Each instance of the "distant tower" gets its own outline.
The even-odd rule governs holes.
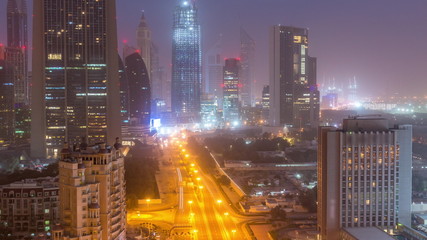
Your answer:
[[[356,81],[356,77],[353,77],[355,78],[349,80],[349,84],[347,90],[348,90],[347,94],[347,100],[349,104],[354,104],[358,101],[357,96],[358,86]]]
[[[412,125],[397,125],[390,128],[388,120],[383,118],[356,117],[343,120],[343,129],[338,129],[331,127],[320,127],[318,137],[318,184],[317,199],[318,203],[317,214],[320,239],[348,239],[340,237],[341,230],[349,228],[377,227],[390,232],[394,230],[401,224],[411,227],[412,181]]]
[[[55,157],[62,147],[63,142],[67,141],[72,145],[80,143],[82,135],[95,142],[105,142],[113,144],[117,136],[121,136],[120,94],[117,49],[116,1],[83,0],[45,0],[43,1],[34,1],[33,34],[33,54],[32,113],[31,148],[33,156],[42,157],[46,155]]]
[[[261,108],[262,106],[262,117],[264,121],[268,121],[269,112],[270,106],[270,90],[269,85],[265,85],[263,88],[262,93]]]
[[[298,128],[315,127],[319,116],[319,94],[316,83],[316,59],[308,56],[308,29],[276,25],[272,27],[270,35],[271,39],[270,46],[270,105],[270,119],[269,124],[275,126],[281,126],[288,125]]]
[[[124,125],[128,125],[130,121],[130,113],[129,115],[130,110],[130,106],[129,91],[130,91],[129,86],[129,81],[127,76],[125,67],[121,57],[119,56],[118,55],[119,65],[119,74],[120,90],[120,94],[121,114],[121,120],[122,126]]]
[[[224,120],[227,125],[235,125],[239,123],[240,117],[239,110],[240,112],[240,104],[239,100],[241,84],[240,82],[241,66],[240,60],[236,58],[229,58],[225,60],[225,65],[223,69],[223,102],[223,112]]]
[[[223,69],[224,63],[222,56],[222,36],[221,36],[212,47],[208,50],[205,56],[204,79],[204,91],[209,94],[213,95],[218,101],[219,107],[222,108],[222,101],[223,91],[222,87],[223,79]]]
[[[147,21],[145,17],[144,11],[142,11],[140,22],[137,29],[137,46],[140,51],[141,56],[145,63],[149,74],[149,77],[151,77],[152,70],[151,65],[151,61],[152,52],[151,54],[152,44],[151,35],[151,31],[147,23]]]
[[[29,138],[30,132],[29,104],[30,100],[28,70],[28,36],[27,13],[27,7],[26,0],[8,0],[7,5],[7,45],[5,55],[5,60],[10,68],[9,76],[12,80],[13,86],[12,92],[14,93],[13,112],[14,116],[14,135],[10,142],[18,143],[27,143]]]
[[[151,103],[151,91],[148,71],[144,62],[138,50],[133,49],[133,51],[130,51],[131,48],[126,46],[127,50],[124,51],[128,53],[125,56],[125,64],[126,74],[128,79],[129,89],[129,113],[131,125],[142,125],[148,127],[150,123]]]
[[[0,43],[0,122],[1,120],[0,129],[0,143],[11,143],[14,139],[15,125],[14,116],[15,118],[14,109],[14,87],[13,82],[11,77],[12,73],[12,69],[9,64],[5,61],[4,56],[4,46]]]
[[[174,13],[173,28],[172,61],[172,112],[198,118],[200,113],[201,83],[201,42],[200,25],[198,19],[198,10],[194,1],[189,1],[181,0]]]
[[[240,30],[240,55],[242,68],[241,79],[242,86],[241,95],[242,106],[252,106],[253,100],[253,96],[254,82],[254,76],[253,72],[254,68],[255,52],[255,42],[249,34],[242,28]]]

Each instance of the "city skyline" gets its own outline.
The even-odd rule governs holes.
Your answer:
[[[214,1],[199,1],[200,19],[202,26],[209,27],[209,31],[202,31],[202,43],[204,51],[214,43],[215,37],[223,33],[225,45],[224,57],[237,57],[239,52],[239,29],[242,25],[253,37],[257,45],[255,77],[257,89],[261,90],[263,85],[267,83],[268,69],[266,62],[268,58],[268,27],[275,24],[289,25],[309,28],[312,41],[312,54],[319,58],[318,81],[321,84],[333,78],[344,84],[355,75],[359,79],[361,89],[367,96],[390,94],[398,92],[403,95],[414,94],[424,94],[418,87],[412,87],[415,83],[424,84],[423,67],[426,63],[422,56],[427,53],[427,49],[417,47],[427,40],[427,31],[412,31],[412,29],[421,29],[422,23],[427,21],[426,3],[421,0],[406,2],[383,0],[369,3],[370,8],[366,8],[367,1],[348,2],[330,1],[320,3],[314,2],[271,1],[267,3],[257,0],[248,2],[240,0],[229,4],[226,0]],[[172,14],[176,1],[159,2],[124,0],[125,4],[118,4],[118,20],[119,44],[126,39],[130,45],[136,46],[135,31],[141,16],[141,10],[145,10],[146,18],[153,30],[153,39],[161,50],[161,65],[167,66],[166,70],[170,71],[170,56],[172,28]],[[6,30],[5,21],[0,21],[0,42],[6,43]],[[6,19],[6,8],[0,8],[0,19]],[[259,19],[252,16],[261,14],[265,17]],[[413,68],[399,67],[407,63]],[[215,17],[221,12],[226,9],[219,19]],[[32,9],[32,1],[29,1],[28,9]],[[365,85],[373,83],[374,89]],[[396,87],[390,86],[389,82],[394,82]],[[395,35],[395,29],[399,29],[399,34]],[[411,83],[409,87],[403,81]],[[402,43],[408,47],[402,48]],[[304,18],[299,17],[304,13]]]

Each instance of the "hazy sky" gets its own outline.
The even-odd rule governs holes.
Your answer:
[[[276,24],[289,25],[309,28],[309,55],[318,58],[318,84],[335,77],[337,83],[347,84],[349,78],[356,76],[363,96],[383,95],[396,93],[412,95],[427,95],[427,21],[427,0],[198,0],[204,51],[215,42],[221,32],[224,37],[224,57],[236,57],[239,52],[239,28],[241,24],[256,41],[256,63],[255,74],[260,93],[262,85],[268,82],[268,62],[269,26]],[[131,44],[135,44],[135,31],[139,21],[141,10],[145,10],[149,25],[152,29],[154,41],[160,48],[162,65],[170,66],[171,58],[171,30],[173,9],[179,0],[117,0],[118,12],[118,29],[120,42],[126,40]],[[0,0],[0,42],[6,42],[6,22],[5,9],[7,0]]]

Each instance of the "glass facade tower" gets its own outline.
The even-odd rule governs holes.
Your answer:
[[[120,137],[120,96],[117,53],[117,37],[115,1],[101,0],[45,0],[34,3],[33,60],[33,82],[32,95],[34,100],[32,104],[32,155],[37,156],[56,156],[64,141],[72,144],[79,144],[83,135],[95,142],[106,142],[113,144],[116,137]]]
[[[200,109],[201,75],[201,40],[200,27],[198,19],[198,11],[194,1],[181,1],[174,11],[173,32],[172,61],[172,111],[179,114],[199,115]]]
[[[234,58],[230,58],[225,60],[225,65],[223,69],[224,76],[223,87],[223,112],[224,120],[226,125],[234,124],[234,125],[238,124],[239,120],[240,120],[239,116],[240,104],[239,99],[240,93],[240,89],[242,85],[240,81],[241,68],[241,64],[239,59]]]
[[[272,27],[270,35],[271,39],[270,46],[270,94],[271,98],[270,103],[270,109],[275,109],[275,111],[270,111],[270,119],[269,123],[274,126],[281,126],[288,125],[298,128],[315,127],[319,117],[319,93],[316,82],[316,59],[309,56],[308,51],[308,29],[276,25]]]

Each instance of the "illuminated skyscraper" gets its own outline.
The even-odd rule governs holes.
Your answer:
[[[270,111],[270,125],[277,126],[289,125],[300,128],[311,127],[315,127],[319,116],[319,94],[316,83],[316,59],[308,56],[308,30],[303,28],[299,28],[283,26],[278,25],[271,28],[270,59],[270,109],[275,111]]]
[[[147,23],[144,12],[142,12],[142,15],[136,32],[137,36],[137,46],[140,51],[140,54],[145,64],[149,74],[149,77],[151,77],[151,70],[152,72],[151,63],[151,59],[152,53],[151,55],[152,46],[151,35],[151,31]]]
[[[342,130],[331,127],[319,127],[318,164],[318,223],[321,239],[347,239],[340,236],[342,230],[349,228],[378,227],[391,232],[400,224],[411,227],[412,181],[412,127],[408,125],[398,125],[390,128],[388,119],[378,118],[355,117],[344,120]]]
[[[30,132],[29,105],[29,99],[28,58],[28,36],[27,13],[27,7],[26,0],[8,0],[7,5],[7,45],[5,55],[5,59],[10,69],[9,76],[13,85],[13,89],[11,89],[14,94],[13,106],[14,122],[14,136],[8,141],[15,143],[27,143]]]
[[[224,76],[223,79],[223,112],[224,120],[226,124],[237,125],[240,119],[239,113],[240,107],[239,97],[241,85],[240,80],[241,68],[241,64],[239,59],[233,58],[229,58],[225,60],[225,65],[223,69]]]
[[[128,78],[127,76],[125,67],[121,57],[119,56],[118,55],[119,65],[119,74],[120,90],[120,94],[121,114],[121,120],[122,126],[125,125],[129,124],[130,120],[129,109],[129,101],[130,103],[129,96],[129,85]]]
[[[194,0],[181,0],[174,13],[173,28],[172,61],[172,111],[179,114],[198,116],[200,111],[201,71],[201,40],[200,27],[198,19],[198,11]]]
[[[0,123],[0,144],[6,143],[10,143],[14,138],[15,125],[14,116],[14,87],[11,75],[12,75],[12,70],[5,60],[4,55],[4,46],[0,43]]]
[[[120,94],[117,52],[117,41],[116,10],[115,1],[101,0],[47,0],[34,2],[33,33],[33,44],[32,125],[31,148],[33,156],[51,156],[57,154],[65,140],[72,145],[80,143],[81,136],[85,136],[93,142],[106,142],[112,144],[121,133],[120,124]]]
[[[126,74],[128,79],[129,89],[129,113],[131,125],[138,125],[149,126],[150,121],[151,103],[151,93],[149,77],[148,71],[144,62],[144,61],[138,51],[134,51],[125,57],[125,64]]]
[[[253,93],[252,93],[254,86],[253,68],[254,64],[255,56],[254,57],[255,49],[255,42],[247,32],[242,28],[240,30],[240,53],[242,69],[241,76],[242,89],[241,90],[241,101],[243,106],[252,106],[253,97]]]

